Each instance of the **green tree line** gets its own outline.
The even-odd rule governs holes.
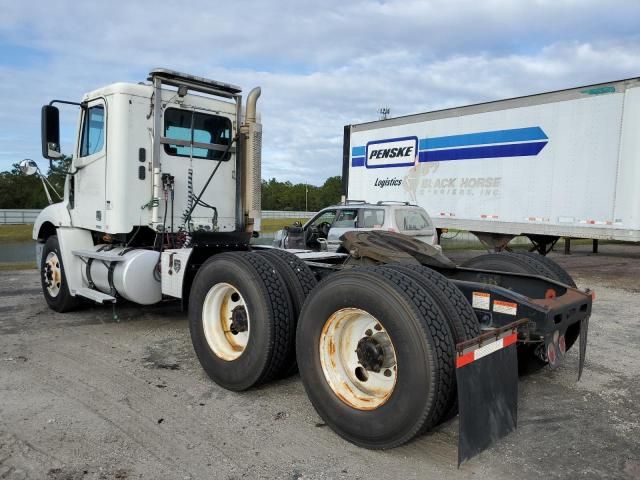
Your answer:
[[[334,204],[339,202],[341,197],[341,176],[335,176],[327,179],[322,186],[307,185],[302,183],[294,184],[288,181],[283,182],[279,181],[274,178],[262,181],[262,209],[267,210],[310,211],[316,211],[329,205]]]
[[[36,175],[27,176],[21,173],[18,163],[15,163],[9,171],[0,172],[0,208],[5,209],[37,209],[44,208],[48,203],[41,179]],[[64,157],[63,158],[52,162],[51,168],[47,169],[46,176],[48,180],[59,194],[63,195],[65,176],[71,157]],[[59,200],[55,193],[51,191],[51,195],[54,202]]]
[[[262,181],[262,208],[266,210],[316,211],[326,206],[340,202],[341,192],[341,176],[335,176],[327,179],[322,186],[295,184],[287,181],[283,182],[279,181],[274,178]],[[36,175],[26,176],[20,172],[19,164],[15,163],[9,171],[0,172],[0,209],[35,209],[44,208],[48,203],[40,178]],[[62,196],[64,185],[65,176],[71,157],[65,157],[52,163],[52,167],[47,170],[46,175],[49,181]],[[58,200],[52,191],[52,197],[54,201]]]

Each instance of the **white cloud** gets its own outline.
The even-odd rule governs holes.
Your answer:
[[[89,2],[10,3],[0,18],[0,100],[0,169],[25,156],[39,157],[39,107],[53,98],[78,99],[84,92],[114,81],[141,81],[152,67],[164,66],[238,84],[247,90],[256,85],[264,87],[260,105],[264,127],[263,176],[320,183],[328,176],[340,174],[343,125],[376,119],[378,107],[388,104],[394,116],[634,76],[640,73],[640,37],[636,32],[640,13],[639,2],[608,2],[560,0],[528,2],[488,1],[402,1],[384,2],[331,0],[323,2],[185,2],[181,4],[153,2],[110,2],[101,7]],[[38,61],[25,62],[9,54],[15,46],[41,54]]]

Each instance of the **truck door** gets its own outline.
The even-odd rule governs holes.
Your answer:
[[[337,212],[336,209],[325,209],[321,211],[314,217],[305,224],[303,228],[305,233],[305,243],[307,248],[318,249],[319,247],[318,239],[326,239],[328,236],[332,225],[336,217]]]
[[[88,103],[87,107],[83,109],[77,155],[73,163],[76,171],[73,181],[73,203],[69,206],[74,226],[95,230],[104,230],[105,220],[105,191],[107,150],[106,145],[106,106],[103,99],[96,99]]]

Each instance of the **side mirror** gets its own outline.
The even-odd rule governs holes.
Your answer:
[[[63,156],[60,151],[60,139],[59,116],[59,111],[57,107],[50,105],[46,105],[42,107],[41,116],[41,131],[42,153],[43,157],[49,159],[49,160],[61,158]]]
[[[23,175],[31,176],[37,173],[39,169],[37,163],[31,159],[25,159],[20,162],[19,167],[20,170]]]

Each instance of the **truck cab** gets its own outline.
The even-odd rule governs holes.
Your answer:
[[[190,245],[194,236],[217,236],[217,241],[246,244],[253,233],[260,230],[260,154],[261,126],[256,120],[256,102],[261,90],[255,88],[248,96],[247,112],[243,112],[241,88],[230,84],[164,69],[156,69],[149,73],[148,82],[111,84],[85,94],[79,102],[54,100],[42,108],[42,151],[45,159],[61,158],[58,104],[70,104],[79,107],[77,137],[65,185],[64,201],[43,209],[34,226],[33,237],[38,241],[38,264],[49,264],[49,277],[65,279],[65,288],[54,293],[69,297],[84,296],[94,299],[114,298],[118,290],[113,279],[97,283],[90,270],[101,263],[95,261],[95,252],[101,252],[103,257],[117,245],[144,250],[149,262],[168,247],[178,248]],[[161,287],[156,275],[149,279],[147,293],[135,297],[142,303],[152,303],[161,298]],[[58,254],[45,244],[51,236],[56,236]],[[41,261],[43,250],[45,255],[54,254],[57,261]]]

